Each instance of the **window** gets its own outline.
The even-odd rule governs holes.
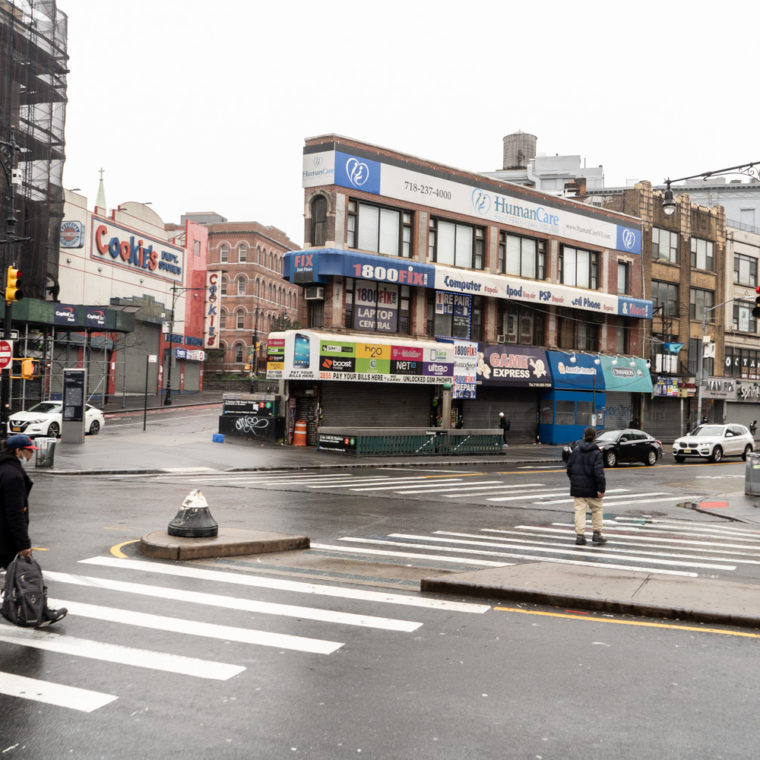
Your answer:
[[[735,254],[734,259],[734,284],[738,284],[751,287],[756,287],[757,283],[757,258],[740,254]]]
[[[557,309],[557,340],[559,348],[595,352],[599,350],[600,323],[596,321],[599,317],[591,313],[578,317],[579,312],[567,309]]]
[[[325,245],[326,239],[327,208],[327,201],[325,197],[320,195],[313,199],[311,205],[311,242],[312,246],[321,246]]]
[[[346,302],[345,309],[345,324],[347,328],[367,331],[409,334],[410,324],[410,303],[411,287],[346,278],[345,285]]]
[[[623,321],[615,327],[616,353],[621,354],[629,354],[629,338],[630,330],[628,325]]]
[[[704,316],[706,322],[714,322],[714,310],[706,311],[714,306],[714,292],[695,288],[690,288],[690,294],[689,317],[692,320],[702,321]]]
[[[696,375],[699,370],[699,353],[701,347],[703,351],[702,341],[698,338],[690,338],[688,345],[688,370],[689,374]],[[703,377],[709,376],[714,374],[714,358],[703,356],[703,363],[702,370]]]
[[[226,321],[227,315],[226,310],[221,310],[219,313],[219,328],[221,329],[225,329],[226,327]]]
[[[521,237],[501,231],[499,235],[499,244],[497,268],[499,272],[532,279],[546,279],[546,264],[545,241]]]
[[[237,295],[245,295],[246,291],[246,278],[242,275],[237,278]]]
[[[678,299],[679,287],[677,284],[656,280],[652,280],[652,288],[651,297],[655,307],[663,306],[663,316],[668,317],[674,317],[678,316]]]
[[[733,330],[742,332],[757,333],[757,319],[751,315],[754,307],[754,303],[744,302],[734,302],[733,307]]]
[[[622,261],[618,261],[617,270],[617,291],[618,295],[625,295],[630,294],[631,290],[630,279],[630,271],[631,267],[629,262]]]
[[[760,378],[760,351],[730,346],[725,346],[725,374],[730,376],[756,380]]]
[[[598,289],[598,254],[591,251],[563,246],[560,253],[560,279],[563,284],[583,288]]]
[[[240,243],[238,250],[238,262],[247,262],[248,252],[248,247],[246,243]]]
[[[228,262],[229,258],[229,247],[225,244],[220,245],[220,262],[224,263]]]
[[[237,343],[235,346],[235,362],[239,363],[243,362],[244,347],[242,343]]]
[[[193,243],[193,255],[196,256],[200,256],[200,241],[196,240]]]
[[[236,311],[236,329],[244,329],[245,325],[245,313],[243,309]]]
[[[465,294],[445,291],[428,291],[427,333],[434,336],[478,340],[482,329],[482,299]]]
[[[652,259],[655,260],[665,261],[676,264],[678,263],[678,234],[675,232],[655,227],[652,228]]]
[[[712,241],[691,237],[691,256],[690,263],[692,268],[702,269],[709,271],[714,271],[714,262],[713,253],[714,245]]]
[[[223,275],[222,277],[221,284],[221,295],[227,295],[227,288],[228,282],[227,277]]]
[[[410,258],[412,254],[412,214],[395,209],[376,206],[350,199],[348,207],[347,234],[347,246],[351,248]]]
[[[483,269],[485,242],[485,228],[430,218],[430,252],[433,260],[439,263],[474,269]]]
[[[534,308],[525,307],[513,302],[499,301],[498,333],[504,336],[504,342],[508,344],[544,345],[545,323],[545,313]]]

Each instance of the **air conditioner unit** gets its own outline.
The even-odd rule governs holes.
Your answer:
[[[304,289],[305,300],[324,300],[324,287],[320,286],[311,286]]]
[[[507,338],[506,334],[498,334],[497,337],[497,343],[506,343],[506,338]]]

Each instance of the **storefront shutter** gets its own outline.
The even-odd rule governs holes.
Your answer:
[[[324,382],[320,384],[320,405],[322,412],[321,425],[333,427],[345,426],[356,427],[425,427],[431,425],[433,386],[389,383]]]
[[[539,392],[533,389],[513,388],[484,388],[480,385],[477,390],[477,399],[463,399],[463,428],[499,428],[498,412],[503,411],[510,421],[510,430],[508,434],[508,440],[513,443],[534,443],[537,439],[537,420]]]

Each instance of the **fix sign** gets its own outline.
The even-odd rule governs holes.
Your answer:
[[[13,357],[13,342],[11,341],[0,340],[0,369],[3,369],[11,365]]]

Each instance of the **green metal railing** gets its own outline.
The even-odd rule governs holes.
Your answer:
[[[319,428],[317,448],[325,450],[340,451],[361,456],[419,456],[485,454],[502,453],[502,434],[500,430],[485,429],[481,430],[433,429],[395,429]]]

